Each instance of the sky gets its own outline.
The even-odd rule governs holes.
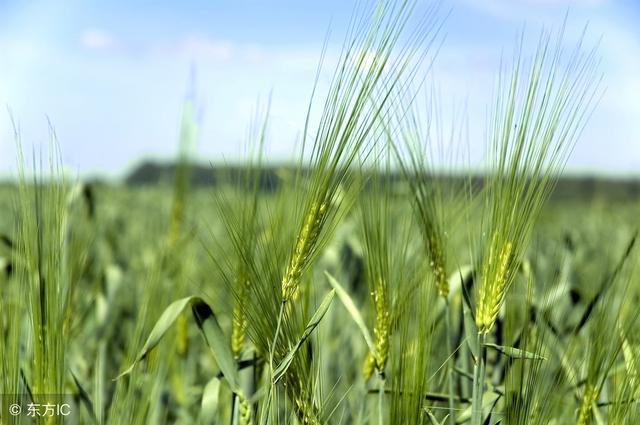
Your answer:
[[[19,128],[20,144],[26,155],[44,150],[54,130],[66,169],[81,175],[121,177],[143,158],[170,159],[176,154],[182,108],[186,97],[195,99],[200,126],[195,156],[201,161],[234,160],[242,158],[248,127],[257,109],[272,99],[267,154],[273,161],[290,159],[305,120],[305,115],[323,45],[327,39],[326,66],[320,78],[320,88],[327,84],[355,4],[353,0],[303,1],[290,0],[182,1],[34,1],[0,0],[0,177],[16,174],[16,139],[14,129]],[[428,76],[428,87],[437,93],[443,121],[459,122],[463,110],[468,128],[466,142],[470,164],[482,159],[487,110],[502,57],[510,57],[520,33],[535,43],[542,28],[559,28],[568,12],[567,41],[570,45],[587,25],[586,45],[599,45],[604,93],[568,163],[568,171],[625,175],[640,171],[640,25],[640,0],[441,0],[438,16],[442,23],[442,43]],[[418,13],[433,2],[418,0]]]

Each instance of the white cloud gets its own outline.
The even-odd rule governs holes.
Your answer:
[[[193,58],[199,58],[211,60],[218,62],[228,62],[232,60],[237,51],[237,46],[228,41],[212,39],[210,38],[197,35],[191,35],[177,45],[177,52]]]
[[[80,39],[80,44],[84,47],[90,49],[108,49],[116,47],[118,43],[115,37],[110,33],[106,31],[98,29],[87,29],[81,34]]]

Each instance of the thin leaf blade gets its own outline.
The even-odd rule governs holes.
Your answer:
[[[329,282],[335,291],[344,306],[347,310],[358,327],[371,353],[375,353],[376,352],[374,343],[370,333],[360,312],[352,299],[346,291],[332,275],[325,271],[325,274]]]
[[[332,289],[324,298],[322,302],[308,323],[302,335],[296,344],[287,354],[273,373],[273,382],[276,383],[283,377],[298,351],[318,325],[328,310],[336,293],[336,289]]]

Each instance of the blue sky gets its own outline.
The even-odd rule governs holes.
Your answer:
[[[199,110],[203,116],[197,152],[202,159],[237,159],[242,153],[245,133],[257,103],[272,94],[272,115],[268,151],[273,159],[289,158],[301,128],[323,42],[331,26],[327,62],[334,61],[355,2],[351,1],[150,1],[12,1],[0,0],[0,176],[15,172],[15,145],[10,116],[19,124],[24,150],[39,149],[48,141],[48,119],[55,128],[65,165],[74,173],[120,176],[142,157],[169,158],[175,154],[182,106],[193,69]],[[569,9],[568,40],[572,40],[588,22],[588,42],[594,44],[602,37],[600,49],[606,92],[569,162],[569,170],[619,173],[640,170],[640,25],[640,3],[636,0],[442,0],[443,42],[428,82],[438,89],[444,122],[452,117],[448,112],[466,105],[469,123],[469,149],[472,163],[480,161],[484,137],[485,114],[502,53],[510,54],[523,27],[527,38],[535,42],[541,27],[559,27]],[[419,10],[431,3],[420,1]]]

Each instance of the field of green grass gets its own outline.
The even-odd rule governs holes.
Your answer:
[[[277,185],[262,182],[269,121],[268,108],[257,115],[249,132],[246,163],[214,186],[193,187],[189,149],[197,132],[191,104],[185,105],[179,158],[169,184],[138,186],[77,183],[64,174],[58,153],[34,167],[20,156],[16,181],[0,186],[0,424],[374,424],[640,424],[640,350],[638,249],[636,241],[640,203],[637,199],[551,195],[600,93],[597,53],[582,45],[565,48],[561,33],[543,32],[533,53],[521,47],[499,76],[489,115],[483,178],[438,179],[434,151],[444,139],[436,117],[418,113],[419,73],[437,46],[438,20],[428,15],[416,29],[409,28],[413,2],[393,2],[354,19],[327,95],[312,98],[298,159],[277,173]],[[46,405],[65,406],[58,414],[29,414]]]
[[[216,342],[233,348],[232,356],[245,368],[237,373],[256,421],[265,402],[269,379],[265,357],[252,342],[265,325],[252,323],[265,307],[248,292],[238,291],[236,275],[229,268],[239,259],[221,221],[224,206],[215,201],[225,188],[201,188],[187,193],[179,239],[169,242],[174,189],[166,186],[136,188],[105,186],[92,188],[91,197],[62,198],[69,226],[59,270],[49,270],[58,290],[73,286],[73,292],[59,309],[59,329],[50,328],[63,343],[59,369],[50,371],[60,383],[44,391],[70,395],[82,423],[226,423],[232,415],[233,395],[215,358]],[[635,315],[640,296],[634,267],[638,257],[637,251],[626,252],[636,229],[640,203],[593,201],[551,202],[541,215],[525,259],[531,282],[517,276],[487,342],[528,351],[545,360],[514,359],[495,350],[487,351],[485,415],[490,412],[494,423],[574,423],[590,384],[599,387],[591,406],[602,422],[634,423],[640,413],[634,400],[638,350],[637,327],[621,318]],[[403,268],[389,285],[389,308],[392,316],[382,401],[378,393],[381,379],[366,368],[368,347],[357,325],[340,300],[335,299],[299,354],[301,387],[309,391],[315,413],[330,423],[377,423],[381,402],[383,423],[404,423],[405,414],[423,418],[414,423],[427,423],[431,414],[441,420],[449,413],[447,361],[453,362],[454,414],[458,423],[469,417],[472,394],[473,359],[464,322],[465,301],[456,275],[457,265],[448,270],[452,284],[448,297],[451,321],[448,333],[443,320],[444,304],[439,298],[428,266],[422,257],[420,234],[395,232],[390,254]],[[33,296],[27,272],[20,271],[24,253],[14,240],[21,218],[16,187],[3,187],[0,257],[2,263],[3,383],[6,393],[22,393],[35,383],[37,339],[30,322]],[[362,229],[363,216],[356,209],[346,214],[304,278],[300,292],[293,298],[300,317],[308,319],[330,289],[327,270],[351,296],[373,338],[379,318],[367,281],[372,260]],[[196,294],[202,297],[215,314],[223,334],[221,341],[205,339],[189,307],[169,325],[160,343],[125,377],[113,380],[132,363],[164,310],[174,301]],[[450,258],[457,258],[464,274],[472,259],[466,238],[480,223],[472,216],[459,223],[463,228],[447,241]],[[270,423],[295,423],[296,409],[283,381],[276,385]],[[414,225],[410,200],[398,195],[389,211],[393,228]],[[259,195],[259,215],[276,207],[278,195]],[[251,195],[227,189],[238,214]],[[418,373],[423,374],[421,398],[410,395]],[[305,329],[301,322],[291,331],[294,338]],[[466,290],[473,295],[475,281],[468,278]],[[285,215],[277,221],[287,222],[288,211],[275,209]],[[424,356],[424,364],[416,361],[416,350]]]

